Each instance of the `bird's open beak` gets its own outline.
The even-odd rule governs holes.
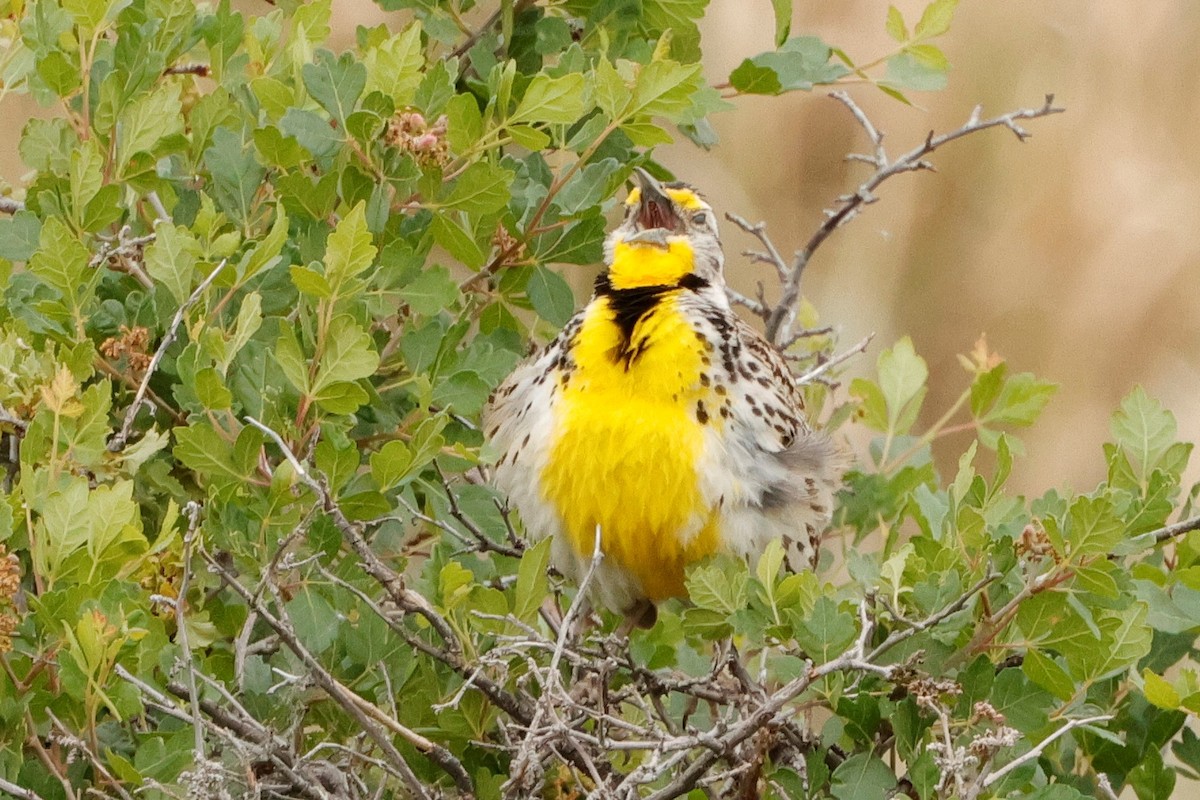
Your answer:
[[[683,227],[682,222],[675,211],[672,202],[659,182],[644,169],[637,167],[634,172],[640,188],[640,194],[636,222],[640,230],[662,229],[673,232],[681,232]]]

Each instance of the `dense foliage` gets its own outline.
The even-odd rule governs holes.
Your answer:
[[[1184,724],[1200,707],[1194,660],[1200,609],[1200,536],[1189,518],[1195,494],[1180,487],[1192,446],[1177,441],[1173,416],[1138,389],[1114,413],[1106,481],[1087,494],[1053,491],[1030,501],[1005,490],[1019,444],[1010,431],[1033,422],[1054,389],[978,345],[964,360],[963,395],[948,409],[922,410],[928,368],[907,339],[882,350],[873,377],[835,392],[836,342],[797,295],[802,264],[785,265],[779,302],[741,298],[807,373],[811,413],[836,436],[852,425],[878,434],[850,471],[820,571],[785,575],[777,548],[752,566],[719,558],[690,572],[690,601],[666,604],[654,629],[618,638],[614,620],[579,626],[575,591],[549,572],[546,544],[525,548],[502,501],[487,485],[477,415],[489,391],[528,350],[566,321],[577,302],[563,274],[599,263],[607,211],[635,165],[663,174],[652,148],[680,134],[707,148],[717,143],[706,118],[741,93],[773,94],[839,82],[869,83],[897,98],[944,84],[946,59],[931,41],[949,28],[954,0],[936,0],[911,27],[894,8],[885,17],[895,51],[859,60],[813,36],[789,36],[790,1],[774,0],[777,50],[748,58],[717,88],[702,78],[698,26],[707,0],[506,1],[476,9],[473,0],[379,0],[396,24],[360,30],[346,53],[328,49],[332,3],[283,0],[261,17],[180,0],[9,0],[0,4],[0,96],[27,92],[54,113],[28,120],[17,146],[30,176],[0,199],[0,456],[6,469],[0,506],[0,791],[24,798],[129,797],[751,797],[1084,798],[1132,788],[1141,800],[1169,798],[1179,771],[1200,770],[1200,741]],[[920,146],[908,162],[874,160],[875,174],[802,249],[803,260],[890,175],[922,168]],[[952,476],[939,475],[930,456],[935,439],[965,429],[976,435]],[[975,464],[982,448],[995,452],[986,475]]]

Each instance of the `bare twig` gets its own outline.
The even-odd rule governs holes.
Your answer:
[[[426,646],[420,649],[434,657],[468,680],[493,703],[519,723],[527,725],[534,715],[533,703],[523,694],[510,692],[464,660],[462,645],[449,622],[436,611],[426,598],[406,586],[403,577],[386,566],[370,547],[358,526],[349,520],[330,492],[324,477],[303,465],[277,432],[252,417],[245,417],[246,422],[264,432],[280,449],[300,480],[317,495],[322,509],[331,519],[359,560],[363,568],[385,591],[389,599],[404,612],[417,614],[425,619],[445,645],[445,650]],[[415,648],[420,640],[413,637],[406,637]],[[393,625],[393,629],[402,632],[403,628]]]
[[[1109,777],[1104,773],[1100,773],[1097,778],[1097,787],[1102,796],[1102,800],[1119,800],[1118,796],[1112,786]]]
[[[480,527],[464,513],[460,507],[453,487],[435,461],[434,466],[447,499],[451,516],[456,520],[469,532],[476,542],[478,550],[494,552],[511,557],[520,558],[524,550],[523,544],[519,546],[495,541],[486,535]]]
[[[1028,751],[988,776],[983,782],[984,787],[990,786],[1021,766],[1038,758],[1043,751],[1052,743],[1072,730],[1087,725],[1113,720],[1113,715],[1100,715],[1078,719],[1073,719],[1037,744]]]
[[[875,191],[882,183],[901,173],[934,169],[925,157],[943,145],[965,136],[995,127],[1006,127],[1022,141],[1032,135],[1018,122],[1061,113],[1064,109],[1053,105],[1053,95],[1047,95],[1042,107],[1018,109],[990,119],[981,119],[981,107],[976,107],[966,123],[958,129],[939,135],[929,134],[923,143],[894,159],[890,159],[883,145],[883,135],[846,92],[836,91],[829,95],[845,105],[864,130],[872,146],[872,154],[852,154],[847,158],[873,166],[876,170],[852,192],[838,198],[833,208],[826,210],[824,220],[790,262],[786,263],[766,233],[763,223],[753,224],[734,214],[726,214],[726,218],[759,240],[766,252],[751,252],[751,258],[774,265],[782,283],[781,295],[765,317],[767,338],[778,346],[791,342],[791,329],[800,295],[801,281],[806,267],[816,251],[834,231],[854,218],[864,206],[876,201]]]
[[[594,547],[591,561],[577,592],[561,622],[554,652],[546,669],[542,698],[530,723],[520,749],[510,765],[510,778],[506,785],[509,790],[523,791],[530,788],[527,784],[527,774],[534,756],[535,739],[541,731],[541,724],[559,693],[561,682],[559,667],[578,616],[587,605],[587,593],[594,577],[604,557],[601,541],[601,526],[597,524],[594,536]],[[568,740],[568,747],[573,744]],[[598,774],[595,779],[600,782]]]
[[[497,24],[501,21],[504,10],[502,6],[491,15],[473,32],[451,52],[451,57],[459,57],[467,53],[479,40],[483,36]],[[533,0],[518,0],[512,7],[510,12],[514,16],[532,4]]]
[[[107,263],[115,271],[124,272],[132,276],[145,288],[149,290],[153,288],[153,282],[143,269],[141,263],[142,253],[146,245],[156,240],[156,234],[152,233],[141,236],[131,236],[130,226],[123,226],[112,241],[101,239],[100,250],[89,260],[89,267],[95,269]]]
[[[298,638],[286,616],[284,605],[277,601],[278,616],[266,607],[260,598],[239,582],[236,575],[232,575],[225,566],[202,549],[201,553],[213,571],[227,580],[230,586],[248,604],[253,606],[260,619],[272,629],[303,664],[312,680],[347,713],[387,756],[389,763],[398,770],[412,795],[423,800],[431,800],[431,796],[403,757],[380,727],[362,709],[362,700],[333,677]],[[468,795],[473,795],[473,788],[468,784],[466,788]],[[268,580],[268,588],[274,589]]]
[[[770,316],[770,309],[761,302],[752,298],[746,296],[727,286],[726,293],[731,303],[736,305],[740,305],[748,309],[751,313],[765,321]]]
[[[199,704],[199,697],[196,684],[196,672],[188,635],[186,613],[187,596],[190,586],[192,549],[199,524],[201,505],[190,501],[185,509],[188,520],[188,526],[184,535],[182,557],[182,573],[179,590],[174,603],[174,608],[177,631],[176,636],[182,652],[189,698],[192,706],[192,713],[194,720],[194,757],[196,763],[201,763],[206,757],[205,738]]]
[[[797,383],[804,384],[814,380],[832,368],[865,351],[876,334],[872,332],[851,348],[830,358],[797,378]]]
[[[15,416],[0,404],[0,424],[4,424],[11,425],[19,434],[23,435],[27,429],[29,424],[27,421]]]
[[[120,782],[111,772],[100,757],[84,739],[75,735],[50,709],[46,709],[46,713],[50,720],[52,725],[64,740],[68,740],[75,745],[74,749],[83,754],[96,772],[111,789],[123,800],[133,800],[133,798]]]
[[[159,222],[171,222],[171,217],[157,192],[153,190],[147,193],[146,197],[149,202],[155,211],[156,219]]]
[[[220,683],[198,672],[196,676],[222,694],[224,703],[201,698],[200,708],[213,724],[208,728],[248,759],[263,754],[278,772],[287,778],[291,789],[309,800],[328,800],[328,793],[324,791],[320,776],[310,774],[310,766],[297,757],[285,739],[267,728],[252,717],[224,688]],[[188,725],[198,724],[194,716],[180,708],[154,687],[133,675],[119,663],[115,668],[116,675],[137,688],[147,705]],[[176,697],[188,700],[188,689],[181,684],[170,682],[165,687]]]
[[[42,796],[33,790],[21,787],[0,777],[0,790],[11,795],[18,800],[43,800]]]
[[[914,624],[901,630],[892,632],[881,644],[876,647],[866,656],[867,660],[875,660],[895,646],[916,634],[936,626],[950,616],[966,607],[967,603],[976,595],[993,582],[1001,577],[999,573],[992,572],[980,579],[962,595],[953,602],[937,612]]]
[[[1193,531],[1200,530],[1200,517],[1193,517],[1158,529],[1142,536],[1153,539],[1154,543],[1162,543]]]
[[[197,302],[204,292],[228,263],[223,259],[198,286],[177,310],[168,328],[148,366],[132,402],[127,411],[121,427],[108,444],[108,451],[118,452],[124,449],[131,433],[133,424],[147,392],[151,379],[170,345],[174,342],[187,311]]]

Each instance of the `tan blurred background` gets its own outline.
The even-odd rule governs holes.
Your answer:
[[[1157,3],[1015,0],[1000,3],[963,0],[943,46],[953,66],[947,91],[911,97],[921,108],[907,108],[866,85],[849,88],[886,137],[893,154],[917,144],[927,131],[957,128],[981,102],[986,117],[1022,106],[1036,107],[1050,91],[1068,113],[1028,123],[1033,137],[1023,144],[1006,130],[985,131],[949,145],[932,156],[939,172],[896,177],[879,192],[880,200],[827,243],[810,265],[804,288],[826,321],[839,326],[845,346],[877,330],[871,357],[855,361],[851,374],[867,370],[878,350],[907,332],[930,364],[932,387],[922,422],[932,421],[954,400],[966,380],[954,354],[967,352],[982,331],[1015,371],[1031,371],[1061,387],[1041,421],[1024,436],[1029,456],[1014,471],[1014,488],[1031,494],[1059,484],[1086,492],[1105,476],[1102,452],[1111,412],[1134,384],[1141,383],[1176,413],[1184,437],[1200,440],[1200,153],[1197,147],[1200,5],[1190,0],[1165,0]],[[862,132],[838,102],[815,93],[739,100],[737,110],[713,119],[724,144],[710,156],[676,145],[664,160],[704,185],[725,209],[765,220],[781,249],[792,250],[820,223],[820,209],[868,173],[868,166],[843,163],[842,154],[867,144]],[[852,0],[832,4],[798,3],[792,33],[815,33],[864,60],[888,51],[884,0]],[[772,45],[767,2],[714,1],[704,24],[706,66],[711,80],[722,80],[742,57]],[[967,435],[942,441],[939,462],[950,469]],[[895,2],[911,25],[925,4],[919,0]],[[750,244],[736,231],[724,236],[730,254]]]
[[[866,85],[849,90],[882,130],[893,153],[915,145],[930,130],[957,128],[980,102],[988,115],[1039,104],[1052,91],[1068,113],[1027,124],[1035,136],[1023,145],[1004,129],[974,135],[933,155],[939,172],[902,176],[884,185],[879,202],[828,242],[809,267],[805,291],[848,346],[873,330],[878,333],[869,356],[854,361],[851,374],[866,373],[879,350],[907,332],[930,364],[933,385],[923,420],[935,419],[960,390],[966,377],[953,356],[970,350],[981,331],[1016,371],[1032,371],[1062,386],[1046,415],[1025,437],[1029,456],[1013,473],[1016,489],[1036,494],[1053,485],[1086,491],[1104,476],[1101,445],[1112,409],[1137,382],[1175,411],[1184,437],[1200,441],[1200,239],[1200,147],[1195,143],[1200,112],[1200,2],[1165,0],[1156,3],[1018,0],[963,0],[950,33],[941,42],[954,66],[946,92],[912,96],[918,108],[907,108]],[[663,162],[704,190],[719,210],[764,220],[782,251],[791,252],[819,225],[821,209],[866,174],[867,167],[842,161],[844,153],[864,147],[865,137],[842,106],[818,92],[736,100],[736,109],[713,118],[723,143],[709,154],[683,143],[659,151]],[[718,84],[742,58],[772,47],[773,25],[769,0],[713,0],[703,24],[706,74]],[[887,0],[843,0],[837,3],[798,3],[792,34],[816,34],[866,61],[891,50],[883,29]],[[0,178],[16,182],[23,171],[14,152],[17,133],[31,107],[25,98],[6,98],[0,119]],[[354,26],[390,19],[367,0],[337,0],[335,47],[351,46]],[[758,274],[735,254],[753,243],[726,223],[724,231],[734,285],[749,289]],[[950,438],[940,444],[941,464],[950,466],[966,440]],[[925,4],[920,0],[894,0],[912,25]],[[246,13],[266,13],[264,3],[241,2]]]

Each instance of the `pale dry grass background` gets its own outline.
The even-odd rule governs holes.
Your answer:
[[[964,378],[953,355],[968,351],[981,331],[1015,370],[1030,370],[1062,386],[1042,421],[1025,435],[1029,454],[1014,473],[1016,488],[1033,494],[1058,484],[1085,491],[1104,476],[1100,450],[1112,409],[1136,382],[1174,409],[1184,437],[1200,441],[1200,296],[1195,289],[1200,272],[1200,148],[1196,147],[1200,76],[1200,2],[1161,0],[1157,3],[1015,0],[998,3],[963,0],[952,30],[942,43],[954,67],[947,91],[913,97],[919,108],[907,108],[867,86],[849,87],[897,150],[913,145],[928,131],[958,127],[977,102],[991,113],[1040,104],[1044,93],[1053,91],[1069,113],[1029,123],[1035,137],[1022,146],[1006,130],[978,134],[935,154],[939,173],[900,177],[884,187],[880,201],[828,243],[809,267],[805,292],[849,344],[876,330],[871,356],[854,361],[851,374],[865,374],[878,350],[907,332],[930,363],[932,389],[924,419],[931,420],[953,399]],[[841,160],[846,152],[864,146],[864,136],[843,108],[821,93],[797,93],[780,98],[740,98],[735,109],[713,118],[723,143],[709,154],[682,142],[659,151],[663,162],[705,191],[719,209],[764,221],[785,253],[800,244],[820,221],[820,210],[867,169]],[[771,47],[772,23],[768,0],[713,0],[703,24],[706,74],[719,83],[742,58]],[[864,59],[884,53],[892,46],[882,31],[886,0],[844,0],[838,3],[798,3],[792,32],[817,34]],[[0,177],[16,182],[22,173],[14,145],[21,123],[34,110],[27,98],[6,98],[0,111]],[[337,0],[335,46],[350,46],[355,24],[404,23],[365,0]],[[745,290],[766,275],[735,255],[751,241],[725,224],[731,281]],[[939,460],[948,469],[966,439],[940,442]],[[919,16],[923,0],[895,0],[910,22]],[[237,4],[250,13],[265,13],[267,5],[246,0]]]

